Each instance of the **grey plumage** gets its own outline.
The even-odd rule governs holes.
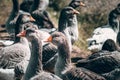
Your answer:
[[[29,45],[28,41],[24,38],[23,38],[20,40],[21,41],[10,46],[2,48],[0,52],[0,67],[5,69],[8,68],[14,68],[17,63],[19,63],[26,58],[27,58],[30,53]]]
[[[30,29],[30,28],[26,30],[26,38],[31,42],[32,46],[32,48],[30,60],[24,77],[25,80],[29,80],[31,77],[32,79],[31,80],[48,80],[46,79],[51,80],[55,80],[53,79],[58,80],[62,80],[60,78],[53,74],[49,73],[43,71],[42,64],[42,46],[41,37],[42,35],[41,34],[37,34],[35,30],[34,29]],[[48,75],[45,75],[46,73]],[[43,74],[44,72],[45,74]],[[41,76],[42,74],[42,78]]]
[[[58,26],[58,31],[59,31],[65,34],[69,42],[69,45],[71,51],[72,49],[72,45],[78,38],[78,26],[76,14],[80,13],[79,12],[73,8],[71,7],[66,7],[64,8],[63,8],[60,14]]]
[[[118,68],[120,64],[120,53],[117,51],[113,51],[115,52],[107,52],[106,55],[101,56],[91,59],[81,61],[77,61],[79,62],[75,65],[78,67],[83,67],[88,69],[92,71],[100,74],[109,72],[115,69],[116,68]]]
[[[95,80],[99,79],[101,80],[105,80],[105,78],[93,72],[83,68],[78,68],[71,66],[70,52],[71,54],[69,47],[67,39],[66,40],[65,35],[59,32],[55,32],[57,33],[53,33],[52,36],[52,43],[56,45],[57,45],[58,49],[58,56],[57,61],[55,67],[55,74],[62,78],[64,80],[84,80],[82,79],[91,80]]]

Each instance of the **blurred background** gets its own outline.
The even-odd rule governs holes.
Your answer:
[[[79,10],[80,14],[78,15],[79,31],[79,40],[74,44],[78,47],[82,50],[88,51],[87,50],[87,43],[86,39],[90,37],[91,36],[94,29],[103,25],[107,24],[108,15],[110,11],[116,7],[119,2],[120,4],[120,0],[83,0],[86,5],[86,7],[80,7],[76,9]],[[56,26],[57,28],[58,24],[58,20],[60,12],[62,8],[68,5],[68,3],[72,0],[50,0],[50,4],[48,8],[49,9],[47,9],[51,16],[50,17],[52,18],[53,22]],[[7,19],[10,14],[12,7],[12,0],[0,0],[0,24],[5,24],[5,23]],[[22,1],[23,0],[19,0],[20,4]]]

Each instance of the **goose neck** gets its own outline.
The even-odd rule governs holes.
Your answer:
[[[35,39],[31,41],[32,46],[32,50],[30,59],[26,72],[25,76],[25,80],[28,80],[32,77],[36,75],[42,71],[43,70],[42,67],[42,50],[41,41],[37,39],[39,38],[35,38]]]
[[[63,64],[67,65],[65,64],[69,65],[71,63],[70,54],[71,54],[69,46],[67,42],[65,42],[65,43],[60,45],[59,47],[58,45],[58,51],[59,59],[63,59],[61,60],[65,62]]]
[[[32,60],[36,62],[34,64],[37,66],[38,70],[42,70],[42,42],[37,38],[36,38],[31,42],[32,46],[32,49],[31,58],[35,60]]]

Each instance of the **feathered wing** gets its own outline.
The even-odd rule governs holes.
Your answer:
[[[63,80],[105,80],[105,78],[95,73],[84,68],[71,68],[71,69],[65,72],[64,74],[65,76],[64,77],[65,79]]]
[[[25,52],[25,49],[21,49],[24,48],[28,48],[27,47],[26,45],[26,47],[18,43],[19,44],[17,44],[3,48],[1,51],[0,58],[0,67],[3,68],[12,68],[18,63],[25,59],[26,55],[26,54],[27,49],[26,50]],[[29,52],[29,51],[28,50],[28,52]]]
[[[56,46],[51,43],[49,44],[44,45],[43,50],[43,64],[47,62],[49,60],[56,54],[58,50]]]
[[[120,61],[120,53],[114,52],[116,53],[114,53],[107,55],[102,56],[92,59],[83,61],[79,61],[76,65],[78,67],[83,67],[88,69],[97,73],[105,73],[110,71],[116,68],[117,67],[119,67]]]

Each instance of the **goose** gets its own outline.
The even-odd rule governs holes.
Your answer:
[[[15,28],[17,19],[20,13],[21,14],[29,14],[26,12],[24,12],[20,10],[19,4],[18,0],[12,0],[13,4],[13,7],[9,17],[7,21],[6,22],[5,27],[6,25],[6,29],[13,41],[15,37],[14,38],[15,34]],[[12,43],[11,41],[10,46]]]
[[[49,14],[46,10],[47,6],[48,8],[49,0],[34,0],[34,2],[30,10],[30,12],[33,17],[36,21],[36,24],[40,25],[39,26],[39,28],[49,28],[47,29],[55,28],[55,27],[51,19],[50,20],[50,15]]]
[[[43,58],[42,62],[44,67],[43,68],[43,69],[51,72],[54,73],[54,69],[53,71],[54,67],[54,65],[56,61],[56,55],[55,55],[57,52],[57,47],[55,45],[47,43],[42,44],[44,45],[43,50],[42,54],[43,52]],[[16,33],[14,34],[18,34],[20,31],[29,27],[31,27],[37,30],[39,34],[40,33],[42,32],[43,35],[42,38],[45,38],[51,34],[48,33],[52,33],[52,29],[51,31],[46,31],[42,29],[38,30],[38,26],[36,25],[32,22],[30,22],[35,20],[29,15],[31,14],[20,14],[16,23],[18,23],[20,24],[17,24],[16,31],[15,29]],[[19,41],[19,37],[16,36],[15,38],[15,42],[18,42]],[[19,72],[19,69],[15,70],[17,71],[17,74],[19,74],[18,70]],[[52,65],[48,65],[51,64],[52,63]],[[50,68],[51,66],[51,70]]]
[[[13,44],[20,42],[21,39],[20,38],[16,36],[19,32],[25,29],[25,27],[27,26],[27,24],[30,24],[30,22],[35,21],[29,13],[21,13],[21,14],[20,13],[18,17],[15,25],[15,39]],[[15,79],[21,78],[22,76],[20,76],[20,74],[23,75],[26,69],[28,63],[28,61],[26,61],[25,60],[23,62],[21,61],[21,63],[19,63],[19,64],[15,65],[15,69],[17,68],[17,73],[16,70],[13,71],[15,72]],[[30,52],[28,53],[27,57],[28,57],[28,60],[29,60],[30,54],[29,54]],[[25,57],[24,54],[21,54],[21,56]],[[27,50],[25,54],[27,54]],[[29,45],[28,45],[29,48]],[[17,54],[20,55],[20,54]],[[26,64],[24,65],[24,64]],[[22,64],[22,65],[21,65]],[[20,76],[20,77],[19,76]]]
[[[43,43],[43,46],[42,57],[43,69],[50,72],[54,73],[54,66],[56,61],[57,55],[57,47],[54,45],[50,43]],[[29,22],[23,24],[24,28],[26,28],[30,27],[36,29],[37,32],[38,30],[38,35],[40,33],[41,35],[41,31],[43,35],[41,37],[45,39],[46,38],[52,33],[56,30],[54,29],[50,29],[49,31],[47,30],[46,32],[46,29],[38,29],[38,26],[33,23]]]
[[[19,4],[18,0],[12,0],[13,6],[13,7],[8,19],[7,20],[5,25],[6,27],[7,32],[11,35],[9,36],[13,36],[15,31],[14,32],[15,24],[19,11]]]
[[[72,44],[78,39],[78,26],[77,19],[76,15],[80,13],[76,10],[75,9],[80,6],[85,6],[85,5],[82,1],[78,0],[72,0],[67,7],[63,8],[60,14],[59,20],[58,24],[59,23],[58,27],[58,31],[63,32],[65,35],[66,33],[66,35],[69,39],[68,34],[71,36],[71,40]]]
[[[69,46],[71,47],[74,42],[78,39],[78,26],[76,14],[78,14],[80,13],[76,10],[74,9],[80,6],[85,6],[85,5],[82,1],[78,0],[72,0],[68,6],[62,9],[61,14],[60,12],[59,22],[57,23],[59,23],[58,27],[58,31],[63,32],[67,37],[69,41]]]
[[[77,21],[76,14],[79,14],[79,12],[73,8],[71,7],[66,7],[63,9],[62,10],[60,14],[59,20],[58,24],[59,23],[58,27],[58,31],[59,31],[65,34],[67,38],[69,41],[70,50],[71,48],[72,50],[72,45],[78,38],[78,25]]]
[[[31,42],[32,46],[32,48],[30,60],[25,74],[23,80],[63,80],[61,79],[55,75],[54,74],[43,71],[42,64],[42,46],[41,35],[39,36],[35,30],[36,29],[30,28],[28,28],[28,29],[18,34],[17,36],[21,37],[25,37]]]
[[[79,68],[72,66],[70,56],[71,52],[68,44],[68,41],[64,34],[60,32],[55,32],[45,41],[50,42],[51,42],[56,45],[57,45],[58,49],[58,56],[57,61],[55,67],[55,74],[64,80],[105,80],[105,78],[93,72],[81,67]]]

